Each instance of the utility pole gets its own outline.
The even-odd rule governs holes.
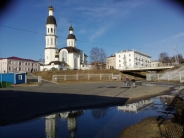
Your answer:
[[[174,47],[175,51],[175,64],[179,64],[179,60],[178,55],[177,46],[177,44],[175,49]]]

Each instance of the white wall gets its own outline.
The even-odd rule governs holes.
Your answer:
[[[143,67],[150,66],[150,64],[151,58],[148,56],[140,52],[138,52],[133,50],[131,51],[123,51],[116,53],[116,69],[124,68],[128,68]]]

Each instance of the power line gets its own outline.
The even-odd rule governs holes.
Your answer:
[[[28,32],[41,34],[45,35],[45,34],[38,32],[27,30],[22,29],[18,28],[12,27],[1,25],[0,26],[3,27],[17,30],[22,31]]]
[[[16,30],[27,32],[31,33],[35,33],[45,35],[47,34],[39,32],[27,30],[14,27],[7,26],[3,25],[0,25],[0,27],[3,27]],[[127,46],[125,47],[116,45],[116,46],[113,45],[103,44],[95,42],[94,43],[81,40],[76,40],[79,42],[91,44],[101,45],[111,47],[119,47],[128,48],[128,49],[131,47]],[[137,49],[154,49],[154,47],[145,48],[141,47],[143,48],[140,47],[137,47]],[[59,37],[57,38],[67,39],[63,37],[61,37],[57,36]]]

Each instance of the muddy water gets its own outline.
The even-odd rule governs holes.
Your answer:
[[[81,138],[114,138],[118,136],[122,129],[126,127],[137,123],[144,118],[148,117],[153,116],[163,115],[169,99],[171,99],[173,96],[164,95],[166,96],[161,96],[145,100],[140,101],[135,103],[122,106],[109,107],[105,108],[91,109],[79,110],[75,111],[61,112],[53,114],[25,122],[8,126],[0,127],[0,138],[13,138],[11,137],[18,138],[53,138],[57,137],[68,138],[72,137]]]

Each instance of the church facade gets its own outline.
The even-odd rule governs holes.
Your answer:
[[[57,25],[56,20],[54,16],[54,9],[51,5],[48,9],[49,11],[49,16],[47,17],[46,26],[46,34],[45,38],[46,44],[44,53],[45,57],[45,62],[40,68],[41,71],[46,70],[63,70],[72,69],[70,70],[77,69],[85,69],[87,65],[87,55],[81,50],[76,48],[76,42],[77,40],[74,34],[74,29],[71,25],[69,28],[69,34],[66,41],[67,46],[59,49],[57,44],[57,40],[58,38],[56,34],[57,30]]]

